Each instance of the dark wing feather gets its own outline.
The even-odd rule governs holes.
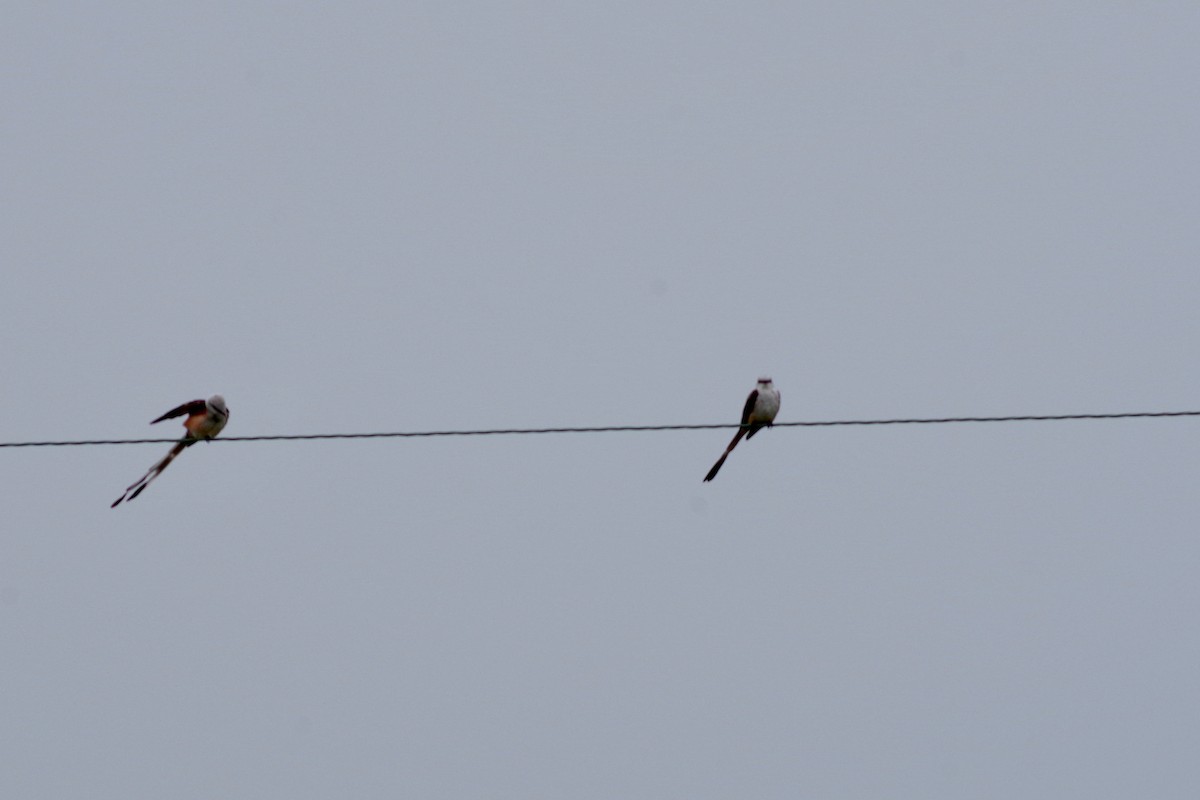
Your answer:
[[[202,399],[197,399],[181,405],[164,414],[150,423],[154,424],[169,419],[185,415],[190,415],[198,413],[202,413],[206,411],[206,401]]]
[[[750,416],[756,404],[758,396],[758,390],[754,389],[749,395],[745,404],[741,420],[741,424],[744,426],[748,424]]]

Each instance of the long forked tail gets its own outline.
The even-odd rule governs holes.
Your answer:
[[[156,477],[164,471],[169,464],[195,440],[185,438],[176,444],[165,457],[155,464],[142,478],[130,485],[120,497],[111,504],[110,508],[114,508],[122,502],[136,498]]]
[[[713,466],[704,478],[704,482],[712,481],[716,476],[730,453],[748,431],[745,427],[739,429],[722,455]]]

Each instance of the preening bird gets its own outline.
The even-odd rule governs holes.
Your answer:
[[[134,499],[185,449],[198,441],[212,438],[218,435],[225,426],[229,417],[229,411],[222,395],[215,395],[206,400],[194,400],[176,407],[151,422],[153,424],[180,416],[187,415],[183,423],[187,433],[170,451],[163,459],[158,462],[141,478],[127,488],[124,494],[111,504],[113,509],[123,501]]]
[[[762,428],[772,424],[780,408],[780,393],[774,386],[771,378],[763,377],[758,380],[756,388],[750,393],[745,403],[741,420],[741,426],[724,452],[704,478],[704,482],[713,481],[729,454],[744,436],[749,439]]]

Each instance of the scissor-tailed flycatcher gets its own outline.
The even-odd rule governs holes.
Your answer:
[[[229,412],[222,395],[215,395],[207,400],[194,400],[179,406],[152,421],[153,424],[187,414],[183,424],[188,432],[162,460],[158,462],[141,478],[127,488],[124,494],[111,504],[113,509],[123,501],[135,499],[182,451],[201,439],[210,439],[218,435],[225,426],[229,417]]]
[[[713,481],[729,454],[744,436],[749,439],[761,428],[772,424],[780,408],[780,392],[774,388],[771,377],[763,377],[758,380],[756,388],[749,394],[744,407],[739,429],[726,449],[704,478],[704,482]]]

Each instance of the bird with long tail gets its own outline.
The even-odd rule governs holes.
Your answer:
[[[123,502],[136,498],[185,449],[198,441],[210,439],[218,435],[225,426],[229,418],[229,411],[222,395],[215,395],[206,400],[194,400],[176,407],[154,420],[151,424],[186,415],[183,425],[188,432],[176,445],[139,480],[129,486],[121,496],[110,505],[114,508]]]
[[[743,437],[750,439],[761,429],[772,424],[779,411],[781,394],[774,386],[771,378],[763,377],[758,380],[756,388],[750,393],[745,403],[739,429],[726,449],[704,478],[704,482],[713,481],[730,453],[737,445]]]

